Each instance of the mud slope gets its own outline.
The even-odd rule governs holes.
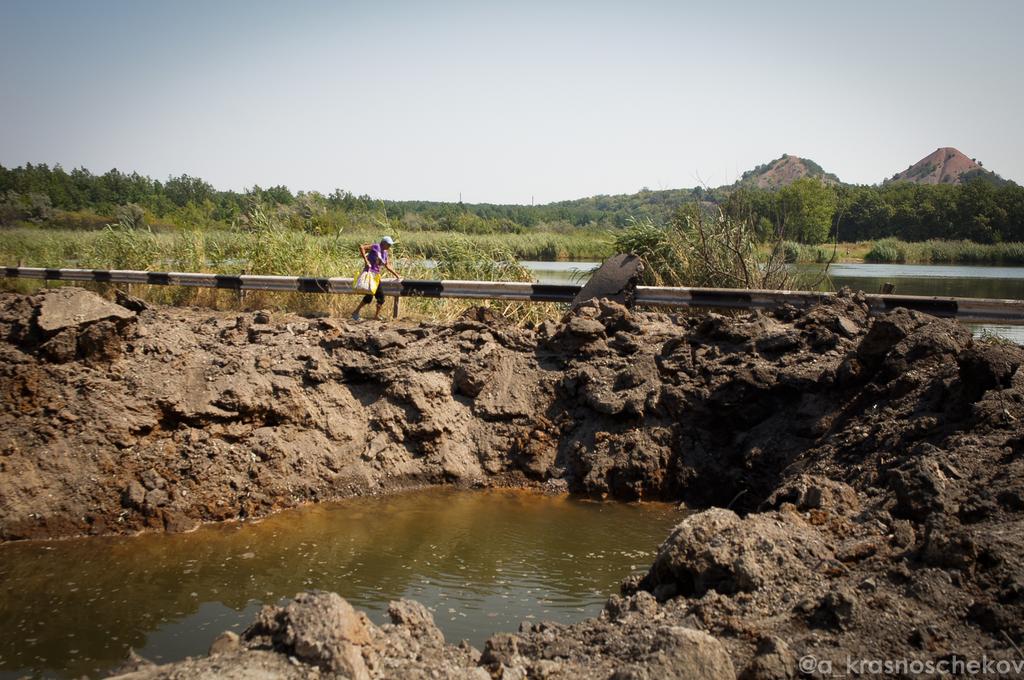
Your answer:
[[[296,657],[295,674],[312,670],[363,677],[465,677],[481,668],[497,677],[698,677],[787,677],[795,677],[798,657],[809,653],[847,673],[846,659],[1017,660],[1024,642],[1024,349],[1009,344],[977,343],[956,323],[900,309],[869,322],[862,299],[850,294],[801,314],[785,308],[771,315],[679,317],[630,313],[616,304],[595,303],[535,330],[516,330],[480,311],[452,325],[385,326],[288,317],[240,316],[106,303],[83,291],[63,289],[38,296],[1,298],[0,534],[6,539],[155,528],[182,529],[202,520],[261,514],[296,503],[417,483],[538,483],[594,495],[678,498],[700,509],[669,535],[645,579],[625,583],[601,617],[570,626],[531,624],[515,635],[495,635],[481,652],[444,644],[418,615],[411,618],[420,631],[358,631],[343,605],[306,595],[289,609],[268,610],[225,655],[142,671],[140,677],[244,671],[291,674],[282,653]],[[301,638],[324,622],[344,639],[333,648]],[[430,637],[431,652],[380,641],[391,635]]]
[[[838,367],[855,346],[865,317],[862,305],[848,298],[803,316],[681,319],[658,315],[633,315],[613,302],[584,306],[563,323],[523,331],[480,311],[452,325],[395,325],[139,307],[137,312],[79,289],[64,288],[32,297],[0,297],[0,388],[4,394],[0,426],[0,537],[5,539],[189,527],[200,521],[260,515],[297,503],[424,483],[544,483],[593,495],[681,498],[697,504],[724,503],[743,490],[734,508],[753,508],[774,489],[783,464],[825,432],[820,419],[844,403],[818,394],[832,392]]]

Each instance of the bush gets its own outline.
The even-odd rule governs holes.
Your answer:
[[[786,260],[795,261],[799,255],[799,246],[777,239],[766,244],[760,241],[756,227],[749,221],[729,217],[720,212],[710,216],[694,204],[681,208],[667,228],[659,227],[648,221],[635,221],[615,238],[615,245],[622,252],[631,252],[645,261],[644,283],[651,285],[724,288],[787,289],[794,283]]]
[[[876,241],[871,249],[864,256],[865,261],[873,263],[902,263],[906,261],[906,252],[903,243],[896,239],[889,238]]]

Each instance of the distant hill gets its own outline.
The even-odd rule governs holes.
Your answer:
[[[960,184],[973,178],[983,178],[998,184],[1007,182],[997,174],[986,169],[978,162],[952,147],[941,147],[903,171],[886,180],[885,183],[898,182],[909,182],[917,184]]]
[[[804,177],[816,177],[829,184],[839,184],[840,180],[835,174],[825,172],[823,168],[812,160],[785,154],[783,156],[744,173],[734,186],[764,189],[778,189]]]

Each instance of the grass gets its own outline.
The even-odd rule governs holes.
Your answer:
[[[981,244],[969,241],[954,241],[932,240],[920,242],[905,242],[895,239],[883,239],[874,243],[871,249],[864,256],[865,261],[875,263],[965,264],[986,265],[1024,265],[1024,243]]]
[[[318,236],[284,228],[270,219],[256,223],[250,231],[155,231],[112,225],[100,231],[72,231],[21,229],[5,231],[0,242],[0,261],[7,265],[243,274],[252,273],[298,276],[339,277],[354,276],[363,268],[357,245],[376,240],[381,234]],[[532,281],[532,274],[518,262],[524,258],[508,237],[439,234],[429,240],[417,232],[415,238],[401,238],[395,252],[394,266],[404,278]],[[357,296],[249,291],[242,296],[233,291],[199,288],[134,285],[131,293],[152,302],[245,310],[268,308],[297,312],[348,315],[357,304]],[[402,301],[403,317],[449,320],[475,305],[491,306],[505,316],[521,323],[536,322],[565,313],[560,305],[515,302],[410,298]],[[5,280],[4,287],[24,292],[38,288],[40,283],[23,280]],[[428,258],[436,263],[432,268],[423,263]],[[562,247],[573,241],[562,239]],[[95,290],[110,288],[101,284]]]
[[[616,235],[615,243],[617,251],[633,253],[641,258],[645,265],[643,280],[646,285],[757,289],[795,289],[805,287],[815,287],[824,274],[824,262],[818,277],[813,271],[797,272],[787,264],[787,244],[778,240],[770,244],[761,242],[753,225],[747,221],[733,219],[721,213],[708,215],[701,209],[678,213],[667,227],[656,226],[649,220],[634,220],[629,227]]]
[[[920,242],[908,242],[893,238],[838,244],[836,261],[850,263],[863,262],[879,264],[902,263],[925,264],[1009,265],[1024,265],[1024,243],[1014,242],[995,244],[982,244],[970,241],[931,240]],[[785,242],[786,262],[811,263],[823,263],[831,256],[832,246],[828,244],[814,246],[789,242]]]
[[[763,262],[785,261],[824,264],[832,255],[832,245],[811,246],[789,242],[781,243],[776,251],[752,241],[732,224],[712,222],[695,231],[692,225],[665,228],[638,221],[629,228],[613,235],[590,232],[479,235],[420,231],[396,234],[395,266],[405,278],[529,281],[533,278],[518,260],[603,259],[620,250],[636,251],[651,264],[649,275],[666,285],[739,285],[722,277],[722,273],[738,268],[753,273],[768,271]],[[100,230],[68,230],[28,227],[0,231],[0,264],[22,266],[294,275],[333,277],[355,276],[362,268],[357,245],[376,241],[388,227],[343,231],[331,236],[317,235],[285,227],[270,216],[251,220],[246,230],[150,229],[119,223]],[[876,242],[839,243],[836,257],[841,262],[1024,265],[1024,242],[986,245],[965,241],[929,241],[914,243],[885,238]],[[133,294],[156,302],[233,309],[275,308],[298,312],[347,314],[356,306],[356,297],[252,291],[240,296],[232,291],[192,288],[133,286]],[[563,306],[444,299],[434,300],[411,298],[403,301],[403,316],[451,319],[475,304],[487,304],[520,322],[538,321],[562,314]],[[807,280],[763,281],[769,287],[813,287]],[[3,287],[26,291],[39,283],[8,279]],[[433,260],[437,267],[427,268],[423,260]],[[715,250],[719,241],[731,248]],[[694,239],[694,233],[705,234],[707,239]]]

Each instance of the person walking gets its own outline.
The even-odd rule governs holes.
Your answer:
[[[394,243],[394,239],[389,236],[384,236],[379,243],[371,244],[363,244],[358,247],[365,264],[363,273],[369,273],[376,284],[371,292],[365,295],[352,315],[352,320],[360,320],[360,311],[375,298],[377,303],[374,319],[378,319],[384,303],[384,296],[379,284],[382,269],[386,270],[397,279],[401,280],[400,275],[389,265],[389,252]]]

